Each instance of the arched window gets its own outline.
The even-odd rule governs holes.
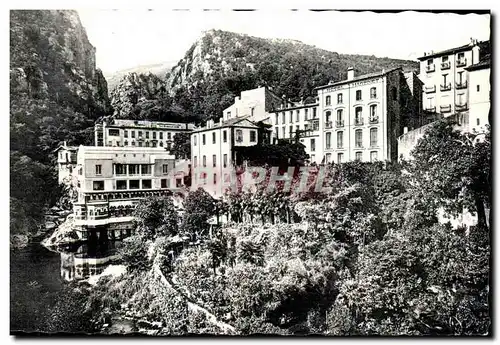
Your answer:
[[[359,129],[355,131],[355,147],[357,148],[361,148],[362,146],[362,131],[363,130]]]
[[[331,96],[326,96],[325,105],[331,105]]]

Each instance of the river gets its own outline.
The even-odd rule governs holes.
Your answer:
[[[70,281],[79,281],[100,273],[110,264],[118,259],[116,255],[116,248],[121,244],[119,241],[96,244],[83,243],[59,249],[60,252],[52,251],[42,246],[39,239],[29,243],[24,249],[10,249],[10,330],[13,335],[18,331],[29,332],[42,332],[47,330],[48,318],[48,312],[54,308],[58,301],[63,300],[68,291],[66,287]]]

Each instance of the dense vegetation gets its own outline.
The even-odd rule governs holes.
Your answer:
[[[84,30],[79,21],[78,16],[75,11],[10,11],[10,168],[11,182],[10,187],[11,233],[26,234],[36,231],[45,207],[54,203],[58,197],[54,150],[64,139],[70,144],[92,144],[93,120],[109,112],[109,104],[106,82],[100,71],[95,69],[94,49],[88,41]]]
[[[321,191],[293,191],[298,179],[292,181],[292,192],[266,188],[266,180],[252,193],[232,193],[220,204],[201,190],[188,194],[183,214],[173,209],[170,199],[147,201],[138,211],[139,226],[137,236],[146,240],[132,240],[125,248],[131,264],[140,261],[142,265],[130,265],[130,274],[101,284],[97,300],[114,298],[114,312],[119,311],[122,302],[132,306],[152,320],[161,320],[167,332],[217,333],[221,331],[211,323],[188,310],[188,299],[210,311],[222,322],[232,325],[238,334],[268,333],[280,334],[373,335],[484,335],[491,331],[489,291],[490,222],[481,216],[482,209],[490,208],[491,192],[490,183],[491,141],[490,134],[474,137],[454,131],[450,124],[443,122],[436,125],[422,138],[414,151],[415,159],[401,164],[353,162],[328,166]],[[124,295],[129,286],[136,286],[158,268],[177,289],[176,298],[162,300],[160,296],[173,290],[147,288],[135,291],[131,303]],[[448,215],[459,215],[465,208],[479,215],[477,226],[457,227],[437,221],[440,209]],[[228,214],[230,222],[207,233],[199,223],[218,213]],[[447,174],[428,175],[438,169],[447,169]],[[152,302],[141,305],[136,299]]]

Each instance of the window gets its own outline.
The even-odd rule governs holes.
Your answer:
[[[448,62],[448,56],[443,56],[442,59],[443,64],[444,63]]]
[[[194,142],[194,146],[197,146],[197,135],[194,135],[194,140],[193,138]]]
[[[478,127],[480,124],[480,120],[478,117],[476,120],[477,124]]]
[[[132,146],[136,146],[136,143],[134,142],[132,142]]]
[[[286,123],[285,114],[283,111],[282,116],[282,124],[285,124]]]
[[[252,131],[254,130],[250,131],[250,142],[254,142],[258,141],[256,139],[256,131]]]
[[[163,140],[163,132],[159,132],[159,139],[162,140]]]
[[[177,178],[176,181],[176,187],[179,188],[181,187],[183,183],[182,184],[182,180],[181,178]]]
[[[227,154],[224,154],[223,157],[223,167],[226,168],[227,166],[227,161],[228,157]]]
[[[344,110],[341,109],[337,110],[337,121],[341,121],[339,122],[343,121],[343,111]]]
[[[304,109],[304,114],[305,112],[304,119],[307,120],[308,120],[308,109]]]
[[[327,132],[326,135],[326,149],[330,149],[331,147],[331,132]]]
[[[313,113],[312,117],[315,118],[316,118],[316,111],[317,111],[316,107],[314,108],[313,109]]]
[[[231,117],[231,113],[229,110],[227,113],[227,118],[229,119]]]
[[[145,145],[147,147],[149,147],[149,142],[146,142]]]
[[[433,59],[429,59],[428,61],[427,59],[427,65],[429,66],[433,64]]]
[[[286,136],[286,128],[284,127],[282,127],[282,138],[285,138]]]
[[[123,164],[116,164],[115,167],[115,174],[118,175],[125,175],[126,173],[126,166]]]
[[[161,147],[163,147],[163,142],[160,142],[159,145]]]
[[[477,92],[480,92],[480,85],[477,85]]]
[[[339,131],[338,133],[337,131],[337,148],[343,148],[343,131]]]
[[[133,129],[131,132],[131,138],[135,138],[135,132]]]
[[[447,75],[449,74],[443,74],[443,85],[446,86],[447,84]]]
[[[142,131],[138,131],[138,137],[140,137],[141,139],[142,135]]]
[[[299,122],[300,120],[300,110],[296,110],[296,121]]]
[[[296,125],[296,133],[298,133],[300,129],[300,125]]]
[[[331,153],[327,153],[325,156],[325,161],[327,164],[331,162]]]
[[[275,124],[278,124],[279,119],[279,115],[277,112],[275,115]]]
[[[212,134],[212,143],[215,144],[216,144],[216,134],[214,131]]]
[[[146,131],[145,134],[146,139],[149,139],[149,131]]]
[[[130,164],[128,168],[129,171],[129,175],[138,175],[139,173],[139,165],[137,164]]]
[[[202,159],[203,161],[203,167],[206,167],[206,157],[204,154]]]
[[[168,174],[168,164],[163,164],[162,167],[162,174]],[[196,157],[195,158],[196,160]]]
[[[213,167],[216,167],[216,155],[213,155]]]
[[[276,138],[279,138],[279,127],[276,126],[275,129],[275,134]]]
[[[361,161],[362,159],[362,152],[356,152],[355,155],[355,160],[357,161]]]
[[[124,130],[124,138],[128,138],[128,131],[126,130]]]
[[[251,110],[251,115],[253,118],[254,112],[254,107],[252,107]]]
[[[292,137],[293,135],[293,125],[290,125],[289,128],[289,137]]]
[[[110,136],[119,136],[119,130],[117,129],[109,129],[108,132]]]
[[[289,122],[292,123],[293,123],[293,111],[290,111],[289,116]]]
[[[339,164],[343,163],[343,153],[338,153],[337,158],[338,165]]]
[[[370,146],[373,147],[377,146],[378,142],[378,129],[376,128],[371,128],[370,131]]]
[[[194,166],[196,169],[197,165],[197,156],[194,156]]]
[[[326,96],[325,103],[326,107],[327,106],[331,105],[331,96]]]
[[[370,152],[370,161],[373,162],[377,160],[378,158],[378,153],[377,151],[374,151]]]
[[[370,90],[370,98],[373,99],[377,97],[376,87],[372,87]]]
[[[378,119],[377,116],[377,105],[370,105],[370,121],[376,121]]]
[[[151,189],[152,187],[152,181],[150,180],[142,180],[142,189]]]
[[[311,152],[314,152],[315,150],[315,140],[313,137],[311,140],[310,138],[311,148]]]
[[[129,189],[139,189],[140,181],[138,180],[130,180],[129,183]]]
[[[238,142],[243,142],[243,133],[241,129],[237,129],[235,132],[235,141]]]
[[[140,147],[142,147],[142,142],[139,142],[138,145]]]
[[[152,147],[157,147],[157,143],[155,142],[153,142],[152,145]]]
[[[337,96],[337,102],[338,104],[342,104],[343,102],[343,94],[341,93],[340,92]]]
[[[157,133],[156,132],[152,132],[152,139],[156,139],[157,135]]]
[[[355,131],[355,147],[360,148],[362,147],[362,129],[361,131],[360,129]]]
[[[202,145],[205,145],[206,143],[206,135],[204,134],[202,134]]]
[[[355,110],[355,123],[358,124],[362,124],[362,107],[356,107]]]
[[[304,124],[304,129],[306,132],[309,128],[309,124],[305,123],[307,124]]]
[[[95,174],[98,175],[102,175],[102,165],[95,165]]]
[[[217,176],[215,172],[213,175],[213,183],[214,185],[217,184]]]
[[[172,136],[171,132],[167,132],[167,140],[171,140]]]
[[[168,188],[168,179],[161,179],[161,188]]]
[[[226,143],[227,141],[227,132],[225,129],[223,132],[223,142]]]
[[[458,53],[458,60],[463,60],[464,58],[464,53],[462,52],[460,53]]]
[[[127,188],[127,181],[125,180],[117,180],[116,189],[119,190],[126,190]]]
[[[151,165],[147,164],[142,164],[141,167],[141,175],[151,175],[152,170]]]
[[[93,190],[104,190],[104,181],[93,181]]]
[[[356,93],[356,101],[358,101],[362,99],[362,94],[361,90],[357,90]]]
[[[459,71],[457,74],[458,84],[462,84],[463,79],[462,75],[463,77],[463,71]]]
[[[326,113],[326,119],[325,119],[327,123],[329,123],[331,119],[331,113],[332,112],[328,111]]]

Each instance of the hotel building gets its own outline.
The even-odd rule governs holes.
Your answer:
[[[485,51],[489,51],[489,42],[479,42],[472,38],[470,43],[459,47],[448,49],[443,51],[426,53],[421,57],[417,59],[420,61],[420,71],[419,76],[424,84],[423,109],[430,115],[439,114],[446,117],[456,113],[465,112],[469,109],[469,98],[468,67],[480,62],[481,50]]]
[[[194,124],[151,121],[130,120],[122,119],[112,119],[104,119],[101,123],[97,123],[94,130],[95,134],[95,146],[102,146],[111,147],[115,146],[119,147],[121,146],[125,147],[129,146],[134,147],[159,147],[168,149],[169,151],[173,143],[173,139],[177,132],[190,132],[195,128]]]
[[[131,147],[91,147],[79,146],[77,152],[76,164],[73,174],[77,181],[77,200],[73,200],[74,227],[81,239],[85,239],[89,236],[106,236],[111,239],[119,239],[130,235],[133,228],[133,222],[132,212],[141,199],[159,195],[170,195],[172,191],[178,190],[183,187],[183,179],[175,174],[175,157],[169,154],[163,148]]]

